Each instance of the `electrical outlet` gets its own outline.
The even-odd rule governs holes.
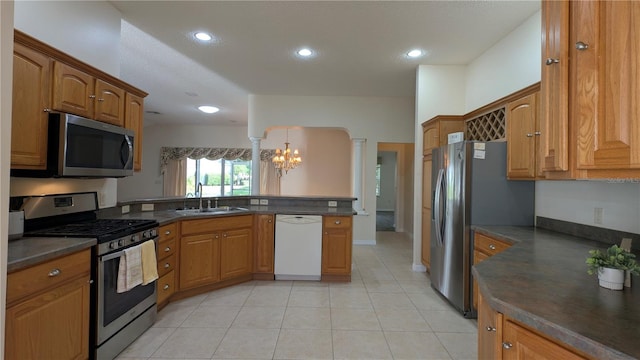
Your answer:
[[[121,210],[122,214],[126,214],[130,212],[130,205],[125,205],[123,206],[122,206]]]
[[[602,224],[603,222],[603,208],[599,207],[595,207],[594,210],[594,223],[597,224]]]
[[[331,207],[337,207],[337,201],[328,201],[328,206]]]
[[[142,204],[142,206],[141,210],[144,211],[153,211],[154,209],[154,204]]]
[[[259,205],[260,201],[259,199],[250,199],[250,205]]]
[[[260,205],[268,205],[268,199],[260,199],[259,202]]]

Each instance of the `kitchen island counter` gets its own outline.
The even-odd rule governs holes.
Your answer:
[[[586,261],[590,249],[607,249],[607,244],[537,228],[502,226],[475,226],[474,231],[514,244],[510,248],[474,266],[473,274],[486,301],[493,309],[538,331],[596,358],[619,359],[640,358],[640,293],[639,284],[621,291],[613,291],[600,287],[596,276],[588,275]]]

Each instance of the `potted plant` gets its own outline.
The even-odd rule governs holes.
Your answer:
[[[588,268],[587,272],[590,274],[598,273],[599,285],[605,288],[616,290],[622,290],[626,271],[637,276],[640,275],[640,265],[635,260],[635,255],[627,250],[621,248],[617,245],[613,245],[604,252],[597,250],[589,250],[590,258],[589,256],[586,261]]]

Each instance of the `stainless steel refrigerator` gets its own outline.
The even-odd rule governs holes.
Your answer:
[[[506,142],[473,142],[465,141],[443,146],[432,151],[433,166],[431,199],[432,199],[430,272],[431,286],[441,294],[458,310],[466,317],[472,318],[476,316],[476,312],[472,307],[472,279],[471,268],[473,261],[473,242],[470,227],[474,225],[515,225],[532,226],[534,222],[534,181],[510,181],[506,179]]]

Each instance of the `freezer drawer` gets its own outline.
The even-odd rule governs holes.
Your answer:
[[[276,215],[275,240],[275,248],[274,271],[276,280],[320,280],[321,276],[322,234],[322,216],[300,215]]]

